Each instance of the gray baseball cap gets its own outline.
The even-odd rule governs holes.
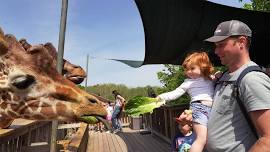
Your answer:
[[[252,36],[252,32],[250,28],[244,23],[240,21],[236,20],[232,20],[228,21],[225,21],[219,24],[216,29],[213,36],[207,39],[205,39],[205,41],[212,42],[218,42],[223,40],[231,36],[241,35],[250,37]]]

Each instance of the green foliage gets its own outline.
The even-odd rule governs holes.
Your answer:
[[[160,89],[158,90],[158,94],[165,92],[167,92],[173,90],[179,86],[184,80],[185,78],[183,68],[181,66],[171,65],[165,64],[167,65],[164,65],[166,69],[165,69],[162,71],[157,73],[158,77],[158,78],[163,85],[165,85]]]
[[[162,71],[157,73],[158,77],[158,78],[163,85],[163,87],[157,90],[158,92],[158,94],[171,91],[177,88],[183,82],[185,78],[184,71],[182,67],[182,66],[171,65],[165,64],[167,65],[164,65],[166,69],[165,69]],[[187,94],[185,94],[178,99],[177,100],[171,101],[166,104],[170,105],[177,105],[189,102],[190,98]]]
[[[243,8],[251,10],[261,11],[266,12],[270,12],[270,0],[250,0],[251,2],[251,4],[248,3],[244,4]],[[244,0],[239,0],[239,2],[241,2]]]
[[[145,97],[140,96],[136,96],[136,97],[130,99],[125,106],[125,111],[128,115],[135,116],[139,116],[141,114],[148,113],[148,112],[152,113],[153,111],[153,109],[160,107],[162,103],[160,102],[157,103],[155,98]]]
[[[149,88],[151,88],[151,92],[153,93],[157,92],[158,87],[153,87],[149,86],[143,87],[130,88],[122,84],[100,84],[96,85],[87,87],[87,92],[90,92],[101,96],[112,101],[114,101],[114,96],[112,95],[112,91],[115,90],[117,90],[126,100],[127,101],[132,98],[136,96],[148,96]],[[84,89],[84,87],[82,86],[78,86],[82,89]]]

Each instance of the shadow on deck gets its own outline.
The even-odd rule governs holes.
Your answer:
[[[171,150],[170,145],[154,135],[148,134],[140,134],[139,130],[133,130],[129,128],[123,128],[123,132],[119,132],[115,134],[103,132],[91,131],[89,133],[87,152],[154,152],[152,151],[159,152],[170,152]]]

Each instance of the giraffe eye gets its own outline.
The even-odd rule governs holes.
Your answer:
[[[20,76],[16,78],[13,80],[12,80],[11,84],[17,88],[18,89],[26,89],[34,83],[35,83],[35,78],[33,76],[29,75],[24,75],[26,76]]]
[[[87,99],[92,103],[96,103],[98,102],[94,99]]]

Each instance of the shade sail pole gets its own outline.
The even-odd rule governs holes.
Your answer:
[[[64,48],[65,40],[66,22],[67,18],[68,0],[62,0],[61,18],[60,25],[59,39],[58,46],[57,64],[57,71],[61,74],[62,74],[63,64],[63,62]],[[57,135],[58,121],[54,120],[56,121],[52,121],[51,139],[50,144],[50,152],[55,152],[57,151],[56,147],[57,143],[56,144]]]

